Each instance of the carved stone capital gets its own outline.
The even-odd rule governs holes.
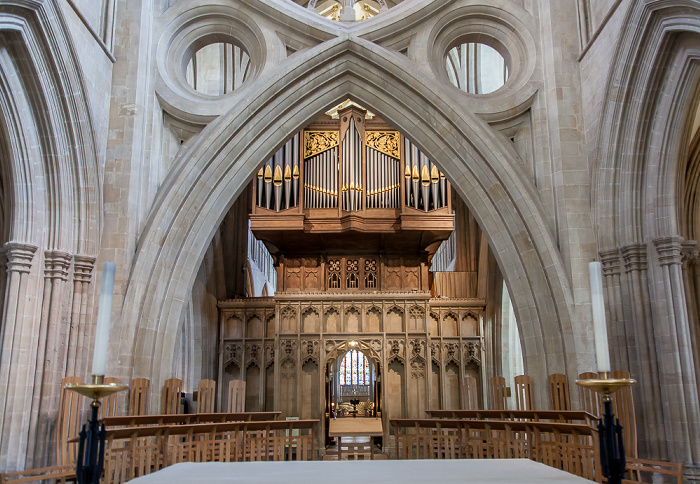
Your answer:
[[[3,251],[6,257],[6,268],[7,272],[15,272],[26,273],[30,272],[33,258],[35,253],[38,248],[34,245],[16,242],[7,242],[3,248]]]
[[[602,271],[605,276],[619,275],[621,271],[621,264],[620,251],[617,247],[613,249],[601,250],[599,254],[602,267]]]
[[[45,253],[45,266],[44,273],[46,279],[57,279],[65,282],[68,278],[71,261],[73,257],[72,254],[63,251],[55,250],[47,250]]]
[[[626,272],[639,271],[643,271],[647,269],[647,246],[644,244],[631,244],[622,247],[620,250],[624,261]]]
[[[669,236],[655,239],[654,238],[653,242],[659,255],[659,261],[662,266],[667,265],[673,265],[677,264],[680,265],[682,261],[682,254],[681,256],[683,238],[678,236]]]
[[[693,240],[686,240],[682,244],[681,255],[683,264],[687,263],[689,265],[694,265],[697,263],[698,253],[699,255],[698,246],[698,242]]]
[[[92,256],[84,255],[74,255],[74,278],[76,282],[89,283],[95,266],[96,258]]]

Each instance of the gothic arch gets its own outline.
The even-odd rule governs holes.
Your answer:
[[[380,113],[414,141],[430,157],[438,161],[483,228],[506,277],[525,344],[524,353],[529,372],[545,374],[549,366],[576,374],[575,363],[567,367],[565,354],[575,354],[570,315],[571,294],[562,265],[550,235],[536,191],[516,161],[517,155],[483,120],[458,106],[446,102],[451,96],[439,83],[417,72],[406,58],[361,39],[337,38],[287,61],[289,75],[279,78],[272,76],[254,87],[236,107],[206,128],[198,139],[184,150],[156,199],[153,210],[141,238],[124,305],[124,336],[120,354],[130,359],[134,372],[148,375],[156,382],[164,379],[168,362],[154,361],[150,354],[171,355],[173,346],[172,332],[206,246],[226,213],[264,159],[318,113],[348,97]],[[144,336],[154,331],[157,336],[153,340]],[[544,333],[561,338],[544,338]]]
[[[19,0],[14,8],[0,8],[0,33],[6,40],[0,62],[0,96],[2,108],[2,127],[8,164],[3,164],[4,175],[9,177],[7,191],[12,190],[6,220],[10,226],[2,241],[16,241],[75,254],[96,255],[101,233],[101,199],[99,195],[97,149],[93,134],[92,115],[73,46],[68,37],[61,10],[54,2],[37,2]],[[40,94],[29,97],[28,91]],[[52,133],[41,137],[40,133]]]
[[[687,291],[681,266],[686,229],[683,225],[684,181],[693,133],[689,130],[699,102],[700,76],[700,4],[688,1],[667,2],[649,0],[631,4],[617,50],[614,55],[601,117],[597,165],[593,169],[592,197],[598,228],[598,244],[602,261],[606,266],[606,284],[612,322],[638,341],[629,359],[630,372],[640,380],[638,392],[648,397],[641,400],[638,422],[647,435],[659,435],[658,442],[650,442],[642,454],[697,465],[700,461],[700,452],[687,442],[696,442],[700,435],[700,412],[697,407],[698,375],[692,353],[691,321],[688,314]],[[669,384],[667,374],[683,382],[682,388]],[[611,345],[617,357],[623,344],[612,339]],[[675,414],[683,415],[684,425],[673,424]],[[629,283],[629,289],[621,290],[619,285]],[[649,303],[634,305],[640,299]]]

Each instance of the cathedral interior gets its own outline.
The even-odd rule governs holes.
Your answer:
[[[424,419],[428,410],[522,409],[517,376],[530,376],[529,410],[553,408],[551,374],[567,381],[571,412],[585,409],[575,382],[585,372],[598,372],[588,262],[601,262],[611,368],[633,377],[634,458],[680,463],[684,482],[700,482],[700,269],[698,265],[700,156],[700,2],[683,0],[0,0],[0,404],[0,473],[50,466],[60,459],[65,378],[91,379],[104,261],[116,263],[105,375],[133,387],[114,401],[117,415],[131,412],[134,381],[148,381],[145,414],[165,413],[167,381],[178,379],[183,412],[194,413],[200,381],[214,381],[213,411],[278,412],[278,419],[314,420],[314,457],[322,459],[330,442],[329,425],[335,418],[378,418],[383,424],[383,451],[392,459],[398,451],[390,419]],[[503,378],[503,394],[494,394],[493,378]]]

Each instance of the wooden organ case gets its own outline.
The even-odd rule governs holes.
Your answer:
[[[333,397],[340,395],[333,363],[352,347],[361,351],[372,361],[374,385],[367,395],[384,418],[424,418],[424,409],[464,409],[463,378],[470,375],[482,381],[482,323],[485,300],[478,297],[432,298],[430,260],[442,241],[449,237],[455,226],[450,185],[442,172],[409,140],[380,119],[355,106],[338,111],[338,119],[321,118],[294,136],[262,166],[253,181],[253,199],[250,224],[254,236],[264,242],[276,262],[277,291],[274,297],[219,301],[221,324],[219,369],[224,389],[232,379],[246,380],[246,411],[281,410],[284,417],[320,418],[319,440],[322,444]]]

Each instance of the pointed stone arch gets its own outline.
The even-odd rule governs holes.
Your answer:
[[[668,459],[693,465],[695,477],[700,459],[696,444],[700,438],[700,411],[695,403],[699,395],[698,372],[693,363],[690,332],[687,297],[682,266],[685,247],[682,215],[684,177],[689,154],[692,119],[700,103],[700,4],[688,1],[663,2],[650,0],[631,4],[611,66],[598,135],[598,149],[591,194],[598,227],[598,248],[604,267],[611,326],[621,328],[616,333],[630,335],[636,342],[635,353],[627,364],[639,382],[638,425],[644,429],[639,434],[659,436],[640,441],[640,455],[655,458]],[[614,363],[626,342],[613,338],[610,343]],[[683,415],[684,425],[673,425],[674,415]],[[680,385],[669,384],[667,374],[684,383]],[[648,303],[638,304],[637,296]],[[630,284],[623,292],[620,285]]]
[[[160,381],[167,362],[154,363],[153,354],[168,356],[174,347],[169,329],[177,319],[205,247],[232,204],[262,160],[320,112],[348,97],[381,114],[420,146],[427,155],[438,161],[485,231],[505,275],[522,331],[526,364],[530,373],[546,374],[548,366],[567,368],[565,354],[575,354],[571,325],[571,294],[563,268],[550,234],[536,191],[516,162],[517,155],[481,118],[449,102],[449,91],[416,71],[408,60],[362,39],[336,38],[320,46],[289,60],[288,74],[282,78],[268,78],[253,87],[245,100],[205,129],[198,140],[185,148],[159,193],[139,246],[125,300],[123,319],[125,332],[120,354],[130,361],[134,371],[149,374],[154,381]],[[571,364],[571,374],[576,374],[575,364]],[[544,338],[544,334],[561,336]]]

